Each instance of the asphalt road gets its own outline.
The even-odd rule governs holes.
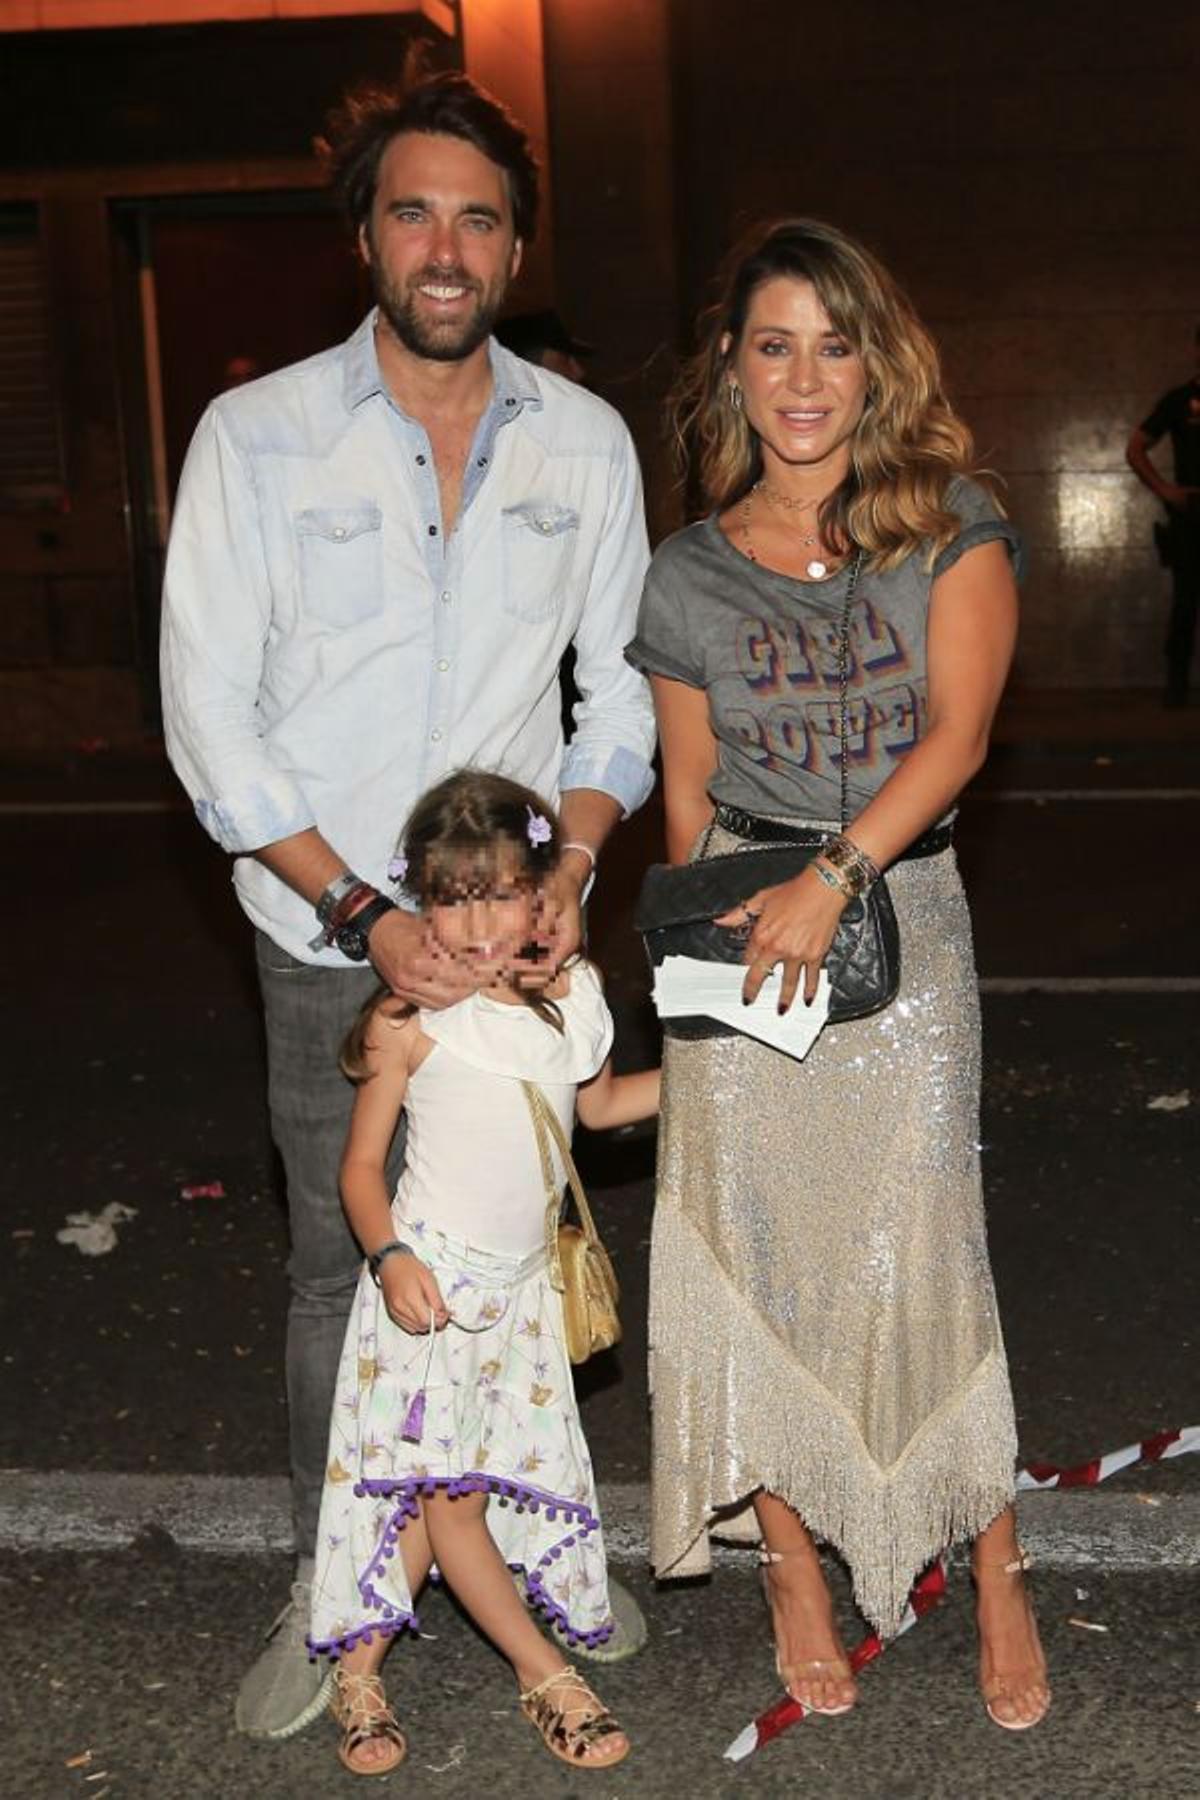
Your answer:
[[[8,961],[9,1041],[0,1277],[7,1404],[0,1413],[0,1466],[30,1471],[272,1477],[286,1469],[281,1367],[286,1233],[269,1139],[248,933],[229,891],[227,868],[151,761],[131,766],[0,772],[0,838],[11,875],[0,896]],[[985,1010],[985,1169],[992,1245],[1026,1458],[1070,1463],[1167,1427],[1200,1422],[1196,1356],[1200,1195],[1200,742],[1110,742],[1099,728],[1088,739],[999,750],[963,806],[958,846],[973,905]],[[636,1566],[657,1649],[604,1682],[639,1744],[636,1760],[608,1779],[560,1774],[511,1712],[504,1670],[440,1598],[427,1625],[438,1641],[404,1653],[413,1757],[387,1789],[420,1782],[435,1793],[609,1794],[1078,1795],[1195,1794],[1200,1715],[1198,1574],[1049,1570],[1038,1583],[1058,1691],[1053,1721],[1026,1741],[988,1727],[974,1697],[965,1593],[888,1654],[851,1720],[808,1722],[737,1770],[719,1759],[728,1740],[772,1694],[765,1620],[747,1569],[722,1566],[711,1585],[652,1592]],[[22,1796],[266,1796],[347,1789],[324,1726],[273,1750],[238,1740],[227,1717],[235,1681],[287,1585],[282,1558],[195,1555],[156,1529],[122,1552],[4,1550],[0,1578],[10,1731],[0,1790]],[[581,1158],[606,1239],[615,1246],[626,1292],[624,1345],[582,1372],[585,1421],[602,1481],[638,1485],[647,1473],[644,1315],[653,1136],[586,1141]],[[629,1067],[657,1054],[641,955],[628,923],[640,867],[658,852],[653,808],[625,828],[606,865],[593,924]],[[113,1204],[132,1208],[109,1255],[87,1258],[55,1237],[69,1213]],[[1200,1456],[1117,1478],[1150,1498],[1200,1495]],[[216,1182],[223,1194],[183,1198],[184,1188]],[[1110,1629],[1096,1634],[1068,1622],[1080,1613]]]

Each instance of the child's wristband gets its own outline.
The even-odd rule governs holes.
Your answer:
[[[409,1245],[398,1240],[392,1240],[370,1254],[367,1259],[368,1268],[371,1278],[378,1288],[379,1284],[379,1270],[383,1261],[391,1254],[416,1255]]]

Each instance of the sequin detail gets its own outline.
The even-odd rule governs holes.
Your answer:
[[[828,1029],[802,1064],[747,1039],[668,1043],[652,1257],[650,1322],[654,1436],[652,1559],[659,1577],[692,1576],[709,1567],[708,1528],[749,1541],[758,1537],[750,1498],[759,1487],[779,1495],[846,1557],[862,1611],[885,1635],[895,1633],[914,1576],[949,1542],[974,1535],[1011,1501],[1017,1438],[986,1244],[978,1162],[979,1013],[968,916],[952,853],[888,872],[902,936],[902,984],[894,1005],[870,1019]],[[739,841],[717,831],[708,852],[736,849]]]

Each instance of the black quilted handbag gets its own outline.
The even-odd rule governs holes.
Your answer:
[[[656,864],[647,871],[635,913],[635,927],[642,933],[651,965],[656,968],[668,954],[724,963],[741,963],[749,932],[744,928],[719,927],[714,920],[760,889],[785,882],[799,874],[827,839],[814,833],[811,843],[796,841],[725,854],[679,866]],[[825,964],[831,984],[829,1022],[839,1023],[869,1015],[888,1005],[898,992],[900,964],[899,930],[890,896],[882,877],[867,892],[846,904]],[[733,1029],[703,1015],[663,1020],[666,1034],[687,1039],[734,1035]]]
[[[670,954],[724,963],[741,963],[750,930],[718,926],[714,920],[760,889],[792,879],[818,854],[829,834],[796,830],[786,842],[704,858],[682,865],[655,864],[646,873],[633,920],[643,937],[652,968]],[[831,990],[828,1020],[835,1024],[867,1016],[890,1004],[898,991],[900,971],[899,929],[885,881],[881,878],[845,906],[826,961]],[[841,829],[848,822],[848,681],[850,613],[862,563],[862,551],[856,553],[841,615],[838,648],[840,737]],[[736,1035],[734,1029],[703,1015],[663,1020],[666,1035],[691,1039]]]

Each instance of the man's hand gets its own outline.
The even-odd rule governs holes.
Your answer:
[[[380,918],[368,934],[369,959],[384,983],[404,1002],[439,1011],[465,998],[479,986],[478,978],[467,966],[446,954],[431,940],[423,918],[397,907]]]
[[[512,961],[510,973],[515,985],[523,989],[537,989],[547,986],[554,980],[562,966],[579,948],[582,941],[582,917],[581,894],[591,867],[587,857],[572,850],[564,857],[543,889],[532,941],[527,954]]]
[[[555,971],[578,950],[582,942],[582,891],[593,868],[586,856],[576,850],[569,850],[561,860],[548,887],[545,926],[551,947],[550,960]]]

